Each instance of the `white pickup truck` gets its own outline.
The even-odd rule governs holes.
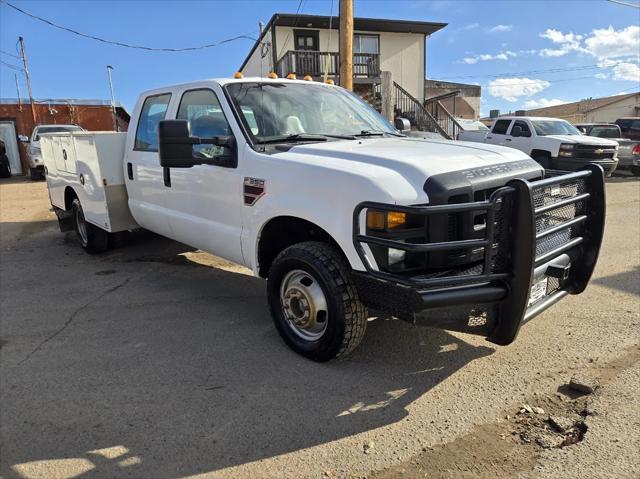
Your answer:
[[[274,322],[285,342],[298,353],[321,362],[351,352],[362,339],[368,319],[367,306],[413,322],[422,310],[454,307],[483,312],[461,317],[455,325],[438,313],[429,324],[483,334],[496,344],[506,345],[514,340],[521,325],[568,294],[583,292],[596,264],[604,227],[605,209],[603,169],[589,164],[581,171],[566,174],[547,172],[523,152],[498,146],[416,139],[404,136],[358,97],[337,86],[307,81],[247,78],[209,80],[157,89],[142,94],[135,107],[129,133],[71,133],[43,135],[43,148],[50,197],[63,231],[74,229],[83,247],[92,254],[106,250],[112,233],[141,227],[251,268],[255,275],[267,279],[267,296]],[[406,130],[407,120],[397,119],[402,130]]]
[[[574,126],[562,119],[541,117],[506,116],[496,119],[489,131],[461,131],[457,140],[487,143],[511,147],[522,151],[533,158],[545,168],[569,171],[576,171],[588,164],[599,164],[604,170],[606,175],[610,176],[616,168],[618,163],[617,156],[618,146],[617,142],[604,138],[585,136]]]

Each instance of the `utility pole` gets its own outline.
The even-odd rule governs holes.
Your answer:
[[[344,88],[351,91],[353,90],[353,4],[353,0],[340,0],[339,12],[340,22],[339,32],[340,36],[339,46],[340,64],[340,85]]]
[[[19,86],[17,73],[14,74],[17,94],[18,103],[19,107],[19,111],[22,112],[22,104]]]
[[[116,107],[114,97],[112,79],[111,71],[114,69],[111,65],[107,65],[108,78],[111,98],[111,106],[114,125],[114,131],[118,132],[119,131],[118,127],[116,111]]]
[[[20,35],[19,40],[22,60],[27,84],[30,102],[32,115],[34,126],[37,124],[36,113],[34,101],[31,84],[30,77],[26,55],[24,40]]]

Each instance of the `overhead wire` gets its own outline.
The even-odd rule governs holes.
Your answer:
[[[147,51],[162,52],[182,52],[206,49],[215,47],[241,39],[247,39],[255,41],[260,41],[249,34],[253,33],[253,31],[215,42],[198,46],[178,48],[158,47],[153,47],[131,44],[119,41],[110,40],[90,34],[81,32],[65,26],[57,24],[52,21],[26,11],[5,0],[0,0],[0,4],[3,4],[33,19],[37,20],[55,28],[74,34],[81,37],[107,44],[133,49],[138,49]]]

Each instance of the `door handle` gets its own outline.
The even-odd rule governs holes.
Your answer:
[[[486,139],[491,139],[494,137],[488,136],[487,135]]]
[[[163,170],[163,175],[164,185],[167,187],[171,187],[171,181],[170,172],[170,168],[168,167],[164,167]]]
[[[132,162],[128,162],[127,165],[127,171],[128,177],[131,181],[132,180],[134,179],[133,174]]]
[[[510,138],[506,138],[506,141],[512,141],[512,139]]]

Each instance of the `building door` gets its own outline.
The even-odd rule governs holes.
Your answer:
[[[12,174],[22,174],[22,168],[17,141],[15,126],[14,121],[7,120],[9,121],[0,121],[0,138],[4,141],[9,162],[11,166]]]
[[[319,50],[319,32],[312,30],[294,30],[294,47],[296,51],[296,63],[295,61],[296,73],[299,75],[318,75],[320,71]]]

